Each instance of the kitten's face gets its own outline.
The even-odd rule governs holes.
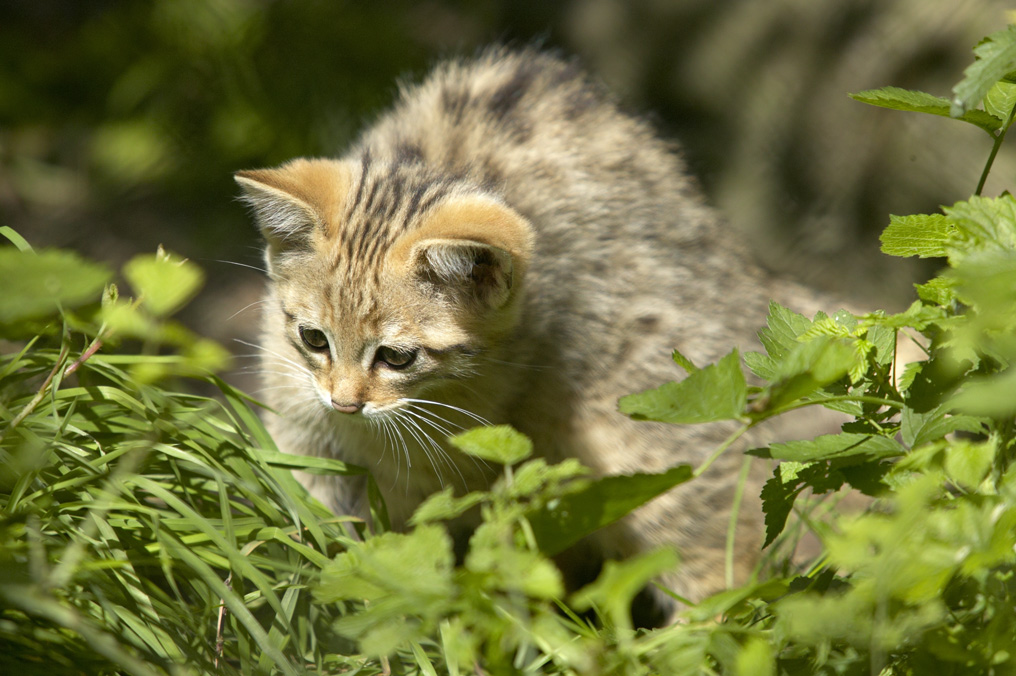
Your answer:
[[[524,219],[492,197],[426,176],[421,168],[341,162],[300,160],[277,169],[237,174],[268,243],[266,257],[272,282],[270,332],[284,339],[285,358],[299,365],[321,405],[338,415],[379,417],[419,399],[440,398],[441,387],[478,375],[484,353],[514,325],[522,279],[531,247],[531,231]]]

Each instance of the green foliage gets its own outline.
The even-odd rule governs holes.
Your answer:
[[[329,514],[289,475],[290,468],[320,474],[361,474],[366,471],[324,458],[297,458],[279,453],[243,396],[207,372],[225,363],[220,350],[170,319],[202,282],[199,269],[164,253],[133,259],[122,272],[133,298],[120,294],[106,269],[65,252],[34,252],[17,233],[2,231],[15,246],[0,247],[0,271],[16,285],[0,302],[2,335],[11,339],[0,362],[0,663],[10,673],[271,673],[860,674],[1001,674],[1016,671],[1016,383],[1016,200],[1006,194],[961,201],[934,214],[892,217],[882,239],[885,254],[941,259],[943,270],[916,290],[918,298],[902,313],[799,315],[773,302],[759,337],[763,350],[742,355],[755,378],[749,386],[737,350],[701,369],[676,352],[687,378],[619,401],[620,410],[634,418],[680,424],[732,421],[731,434],[700,467],[677,466],[663,473],[594,479],[574,460],[551,466],[516,432],[504,426],[468,431],[451,439],[465,453],[503,466],[502,476],[487,490],[458,495],[448,488],[422,503],[405,533],[386,533],[383,504],[374,503],[375,527]],[[649,632],[633,629],[630,610],[637,593],[680,558],[665,549],[606,565],[596,581],[570,594],[550,556],[672,487],[695,478],[750,429],[792,410],[825,407],[847,416],[840,432],[750,450],[774,465],[762,492],[767,543],[776,552],[810,528],[823,546],[821,556],[800,570],[774,553],[769,577],[685,606],[679,624]],[[994,144],[981,183],[1013,119],[1016,29],[987,37],[951,101],[891,87],[855,96],[874,105],[959,118],[991,132]],[[817,505],[847,491],[868,495],[870,509],[853,516],[823,515]],[[217,387],[217,399],[177,392],[181,376],[198,376]],[[922,357],[903,365],[906,350]]]
[[[722,360],[703,369],[695,369],[684,381],[668,383],[654,390],[624,397],[619,402],[619,410],[639,420],[655,420],[673,423],[697,423],[734,418],[741,414],[748,393],[738,354],[736,349]],[[680,364],[689,362],[677,353],[675,360]]]
[[[32,292],[5,298],[4,332],[9,335],[37,334],[0,357],[0,650],[0,672],[19,673],[297,673],[325,661],[319,647],[336,638],[330,626],[338,611],[311,603],[309,591],[331,546],[349,539],[344,526],[310,498],[288,471],[275,467],[278,454],[243,395],[206,373],[200,339],[181,332],[163,318],[189,293],[180,274],[194,281],[196,268],[161,255],[133,260],[124,274],[144,297],[162,299],[148,308],[101,291],[109,271],[62,252],[39,252],[0,247],[5,280],[9,271],[40,285],[52,278],[53,300],[47,305],[33,300]],[[222,391],[221,400],[174,392],[153,382],[154,376],[200,372]],[[99,348],[115,338],[150,337],[173,334],[175,353],[109,354]],[[107,320],[111,304],[124,316],[115,333]],[[303,466],[298,458],[286,465]]]

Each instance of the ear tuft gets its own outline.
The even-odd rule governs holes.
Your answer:
[[[430,280],[443,286],[453,288],[466,295],[473,301],[485,308],[500,308],[508,301],[514,282],[514,267],[511,254],[504,250],[477,242],[430,240],[420,250],[419,263]]]
[[[296,198],[292,195],[271,185],[270,170],[237,172],[233,177],[243,190],[242,200],[252,209],[255,221],[270,247],[278,250],[286,248],[307,239],[314,227],[319,224],[319,219],[310,205]]]
[[[488,309],[500,308],[508,302],[517,291],[531,258],[534,238],[532,228],[526,219],[496,198],[483,195],[471,195],[463,197],[455,197],[438,207],[414,230],[405,236],[393,247],[391,256],[396,261],[405,261],[418,274]]]

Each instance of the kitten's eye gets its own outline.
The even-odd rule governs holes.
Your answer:
[[[314,350],[324,350],[328,348],[328,339],[321,330],[300,326],[299,331],[300,337],[307,346]]]
[[[385,346],[378,348],[375,359],[375,363],[380,362],[393,369],[400,370],[408,367],[415,361],[417,354],[417,350],[401,350]]]

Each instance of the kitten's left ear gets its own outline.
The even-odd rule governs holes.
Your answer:
[[[393,255],[409,263],[414,273],[468,297],[484,308],[496,309],[504,306],[518,289],[531,259],[534,242],[533,230],[528,221],[508,206],[493,198],[483,196],[455,197],[437,208],[416,230],[401,239],[393,250]]]
[[[285,251],[309,248],[316,233],[323,235],[334,224],[338,210],[348,191],[351,179],[349,168],[341,161],[318,159],[298,159],[273,169],[263,169],[238,172],[233,176],[244,192],[243,199],[252,207],[255,220],[268,244],[268,254],[270,259]]]

